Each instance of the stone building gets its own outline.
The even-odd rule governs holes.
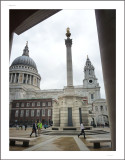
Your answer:
[[[80,122],[83,121],[86,126],[92,125],[93,119],[97,125],[103,122],[108,125],[108,117],[106,101],[104,98],[102,101],[100,94],[100,87],[95,74],[95,69],[90,60],[88,55],[86,61],[84,68],[84,74],[83,85],[74,86],[73,83],[72,60],[72,51],[71,53],[72,39],[69,38],[71,34],[68,27],[66,35],[68,37],[65,41],[67,53],[67,85],[62,89],[56,89],[40,90],[40,84],[41,78],[38,72],[36,64],[33,59],[29,57],[28,42],[26,45],[21,56],[15,59],[12,63],[10,67],[10,76],[9,80],[10,84],[10,122],[20,120],[23,112],[23,118],[29,122],[33,121],[38,119],[37,115],[36,110],[40,110],[39,120],[46,120],[47,123],[52,120],[54,126],[63,127],[69,126],[78,127]],[[42,107],[42,102],[47,100],[47,104],[51,99],[51,112],[50,121],[46,115],[50,115],[50,108],[47,108],[45,117],[43,117],[42,111],[44,112]],[[35,98],[35,106],[32,106],[28,111],[26,104],[29,100],[31,104],[34,103]],[[103,109],[103,114],[101,109],[98,113],[96,108],[100,109],[101,105]],[[17,111],[15,103],[19,104],[19,110]],[[31,117],[32,113],[30,112],[34,112],[34,118]],[[37,105],[40,101],[40,106],[36,109]],[[25,104],[22,110],[21,106],[24,102]],[[29,112],[29,117],[25,115]]]

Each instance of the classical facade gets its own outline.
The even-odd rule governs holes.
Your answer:
[[[100,92],[100,87],[95,74],[95,69],[90,60],[88,55],[86,61],[84,68],[84,74],[83,85],[78,86],[74,86],[73,83],[72,60],[72,51],[71,53],[72,39],[69,38],[71,34],[68,27],[66,35],[68,37],[65,41],[67,53],[67,85],[62,89],[55,89],[41,90],[40,87],[41,76],[39,75],[36,64],[33,59],[29,57],[28,42],[26,45],[21,56],[15,59],[12,63],[10,67],[10,76],[9,80],[10,84],[10,122],[26,120],[29,122],[38,118],[37,114],[37,110],[39,110],[39,120],[43,120],[48,123],[52,120],[54,126],[62,127],[71,126],[78,127],[80,122],[83,121],[86,126],[92,125],[93,119],[96,125],[103,123],[108,124],[108,117],[106,101],[105,99],[101,99]],[[42,105],[43,101],[47,101],[47,104],[51,99],[51,104],[50,108],[46,108],[46,114],[44,117],[41,109],[44,109]],[[26,102],[27,104],[29,100],[31,104],[35,103],[35,105],[31,107],[28,112]],[[50,115],[50,110],[51,108],[51,112],[50,121],[47,116]],[[19,104],[19,109],[17,109],[15,103]],[[23,109],[20,105],[24,103]],[[26,117],[26,115],[29,111],[29,116]],[[34,111],[34,117],[31,116]],[[40,106],[37,105],[40,101]],[[104,109],[102,111],[100,107]],[[23,118],[21,117],[22,115],[23,112]],[[36,100],[33,103],[34,99]],[[98,106],[98,111],[97,109]]]

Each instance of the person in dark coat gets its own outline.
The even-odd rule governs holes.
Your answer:
[[[25,124],[25,132],[27,128],[27,124]]]
[[[37,137],[37,131],[36,133],[37,127],[37,122],[33,123],[32,131],[30,135],[30,138],[34,132],[36,137]]]

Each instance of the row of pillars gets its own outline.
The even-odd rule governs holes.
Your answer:
[[[32,75],[20,73],[10,73],[10,83],[21,83],[33,85],[40,87],[40,79]]]
[[[103,113],[107,112],[107,107],[105,106],[94,106],[93,109],[96,113],[98,111],[100,113],[105,112]]]

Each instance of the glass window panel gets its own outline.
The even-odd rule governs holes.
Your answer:
[[[15,113],[15,117],[18,117],[19,111],[20,110],[16,110]]]
[[[32,106],[35,106],[35,102],[32,102]]]
[[[37,110],[37,115],[35,116],[40,116],[40,110]]]
[[[48,116],[51,116],[51,110],[49,108],[48,112]]]
[[[26,117],[30,116],[29,115],[29,110],[26,110]]]
[[[42,106],[46,106],[46,103],[44,102],[43,101]]]
[[[30,103],[27,103],[27,107],[30,106]]]
[[[19,103],[16,103],[16,107],[19,107]]]
[[[34,110],[31,110],[31,117],[34,117]]]
[[[45,116],[45,109],[42,109],[42,116]]]
[[[21,107],[24,107],[24,103],[21,103]]]
[[[51,106],[51,102],[48,102],[48,106]]]
[[[21,110],[20,115],[20,117],[23,117],[24,114],[24,110]]]
[[[40,102],[37,102],[37,106],[40,106]]]

